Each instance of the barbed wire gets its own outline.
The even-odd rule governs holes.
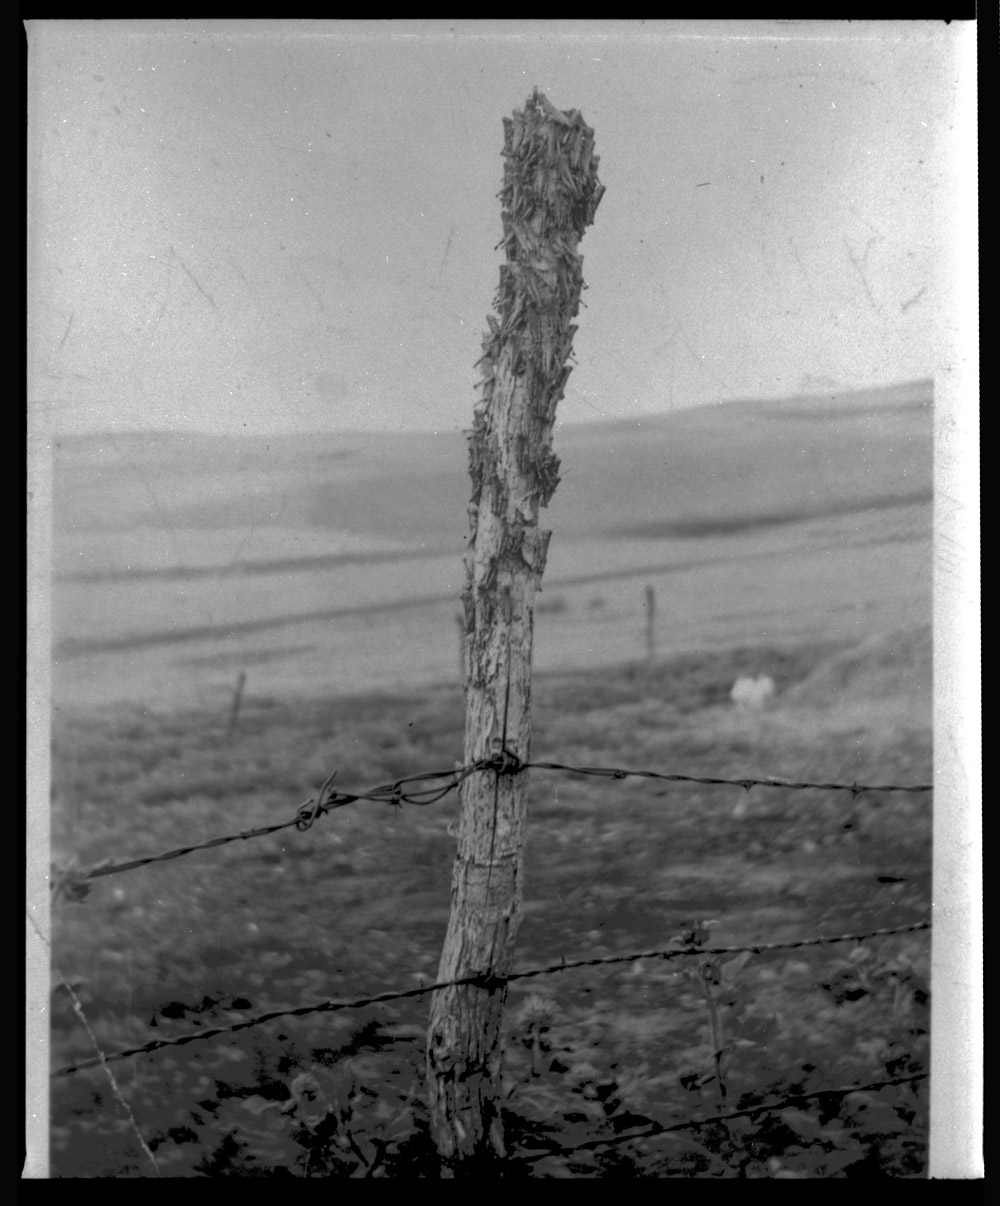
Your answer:
[[[626,1143],[667,1133],[699,1128],[704,1126],[781,1110],[816,1098],[845,1096],[858,1092],[869,1092],[928,1079],[929,1073],[918,1073],[886,1080],[793,1094],[773,1101],[764,1102],[754,1106],[668,1125],[652,1122],[645,1130],[587,1141],[572,1147],[554,1146],[543,1151],[529,1154],[518,1153],[517,1160],[522,1163],[531,1163],[552,1156],[567,1156],[583,1150],[591,1150],[604,1146]]]
[[[424,806],[439,802],[476,771],[492,771],[498,775],[514,775],[533,769],[622,780],[631,777],[713,786],[735,786],[748,791],[757,786],[793,790],[849,791],[856,797],[865,793],[888,792],[931,792],[932,784],[902,785],[799,781],[775,776],[730,778],[663,772],[654,770],[605,767],[581,767],[555,762],[523,762],[505,747],[492,757],[447,770],[433,771],[398,778],[394,782],[359,793],[340,792],[333,789],[336,771],[325,782],[317,795],[306,800],[291,819],[275,824],[241,831],[150,855],[122,861],[106,861],[82,870],[71,866],[60,868],[53,875],[52,887],[55,900],[62,893],[72,900],[86,896],[88,881],[160,862],[172,860],[197,851],[273,834],[293,827],[304,833],[319,818],[336,809],[360,800],[399,806],[405,804]],[[443,779],[439,786],[407,791],[405,785]]]
[[[768,943],[717,947],[693,946],[663,948],[641,952],[566,961],[504,974],[482,972],[404,990],[395,990],[351,1000],[331,999],[311,1005],[274,1010],[230,1024],[196,1031],[168,1039],[159,1039],[140,1046],[116,1051],[103,1057],[106,1062],[149,1053],[165,1047],[179,1046],[249,1029],[283,1017],[299,1017],[320,1012],[332,1012],[417,997],[448,988],[473,984],[493,992],[512,982],[581,968],[640,961],[644,959],[671,959],[684,956],[713,956],[745,953],[758,954],[775,950],[787,950],[910,933],[932,928],[929,919],[900,926],[879,928],[860,932]],[[52,1076],[63,1076],[98,1065],[102,1060],[90,1059],[55,1070]]]
[[[575,767],[553,762],[527,762],[521,768],[551,770],[575,774],[622,779],[630,777],[640,777],[705,785],[724,785],[740,787],[748,791],[757,786],[797,790],[814,790],[847,791],[855,795],[878,792],[928,792],[933,790],[933,786],[928,784],[908,785],[888,784],[869,785],[854,783],[797,781],[778,777],[755,777],[727,778],[660,772],[652,770],[632,770],[617,768]]]
[[[302,832],[308,830],[317,818],[337,808],[362,800],[399,805],[404,803],[423,805],[435,803],[457,787],[468,775],[481,768],[479,763],[472,766],[405,777],[365,793],[337,792],[332,786],[338,771],[329,776],[316,796],[308,798],[298,809],[294,818],[274,824],[250,829],[171,849],[167,851],[123,861],[106,861],[87,868],[63,867],[53,878],[54,899],[62,893],[79,900],[86,893],[86,881],[177,858],[197,851],[216,847],[233,842],[267,836],[293,827]],[[450,780],[441,788],[430,788],[412,792],[401,791],[404,784],[443,778]]]

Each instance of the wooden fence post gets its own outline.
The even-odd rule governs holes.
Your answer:
[[[557,404],[563,395],[583,281],[578,246],[604,191],[598,180],[592,132],[578,111],[559,112],[536,89],[523,109],[504,121],[503,238],[506,260],[484,342],[482,392],[468,437],[472,494],[464,592],[465,764],[490,762],[465,779],[449,922],[440,963],[439,980],[481,975],[482,982],[439,990],[432,996],[427,1046],[427,1073],[431,1126],[445,1176],[475,1174],[505,1154],[500,1111],[502,1011],[520,916],[522,850],[528,774],[516,768],[529,759],[531,664],[534,596],[544,569],[549,535],[538,528],[539,507],[547,505],[557,485],[559,463],[550,446]]]
[[[655,611],[656,605],[654,588],[648,584],[645,589],[646,613],[646,643],[647,660],[651,665],[655,659]]]
[[[246,672],[242,670],[239,672],[231,704],[225,737],[226,744],[232,744],[235,736],[242,699],[247,677]]]

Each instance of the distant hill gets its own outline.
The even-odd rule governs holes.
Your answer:
[[[925,381],[870,391],[710,405],[647,418],[567,426],[555,433],[563,478],[543,523],[565,540],[614,535],[683,538],[860,509],[901,505],[932,497],[932,383]],[[321,433],[277,438],[153,432],[59,437],[55,444],[55,534],[157,529],[228,529],[257,525],[348,532],[372,541],[372,547],[446,550],[461,547],[468,533],[466,506],[470,492],[465,441],[462,433],[423,434]]]

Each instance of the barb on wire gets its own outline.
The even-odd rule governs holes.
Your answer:
[[[917,1082],[928,1078],[929,1073],[918,1073],[886,1080],[800,1093],[745,1108],[668,1125],[653,1122],[643,1130],[591,1140],[572,1147],[553,1146],[528,1154],[517,1154],[518,1162],[530,1163],[552,1156],[566,1156],[582,1151],[654,1137],[667,1133],[699,1128],[708,1125],[777,1111],[819,1098],[848,1096],[852,1093],[872,1091]]]
[[[230,1024],[196,1031],[169,1039],[159,1039],[137,1047],[120,1050],[103,1057],[108,1061],[149,1053],[165,1047],[178,1046],[248,1029],[283,1017],[298,1017],[320,1012],[333,1012],[417,997],[451,987],[473,984],[492,992],[510,982],[586,967],[632,962],[659,958],[667,960],[683,956],[712,956],[747,952],[758,954],[768,951],[793,949],[903,934],[932,928],[929,919],[902,926],[887,927],[860,932],[760,944],[718,947],[685,946],[665,948],[642,952],[565,961],[500,975],[489,971],[424,985],[412,989],[391,991],[352,1000],[331,999],[311,1005],[275,1010]],[[102,1061],[91,1059],[58,1069],[53,1075],[62,1076],[95,1066]]]
[[[299,807],[295,823],[297,830],[304,832],[310,828],[316,819],[335,806],[338,795],[332,788],[333,783],[339,771],[334,770],[330,776],[326,779],[315,799],[311,798]]]

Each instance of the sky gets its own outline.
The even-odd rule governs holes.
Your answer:
[[[498,280],[503,121],[538,88],[560,109],[578,108],[593,129],[606,193],[581,245],[586,289],[561,423],[633,417],[737,398],[776,397],[941,376],[956,360],[961,291],[954,240],[970,219],[959,212],[959,180],[976,148],[961,97],[973,89],[974,27],[934,22],[471,21],[53,21],[29,21],[28,370],[30,421],[36,431],[183,429],[247,433],[364,430],[460,431],[471,423],[481,339]]]

